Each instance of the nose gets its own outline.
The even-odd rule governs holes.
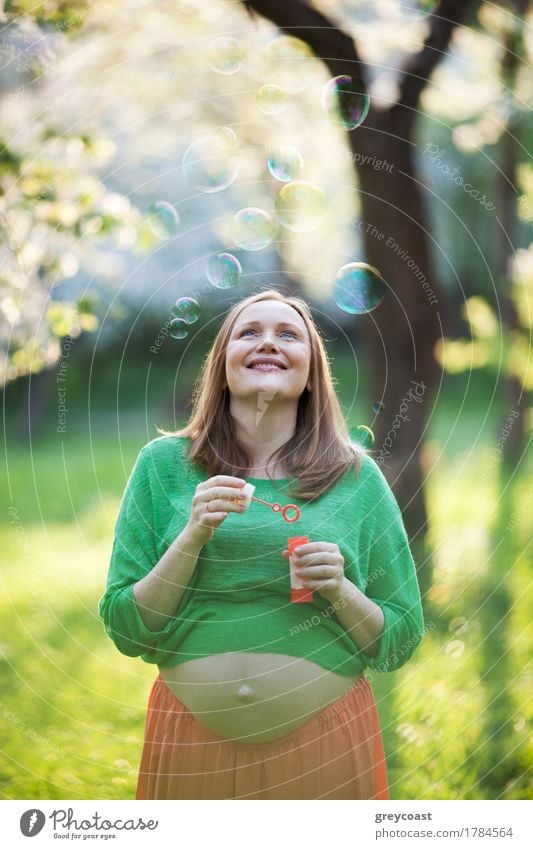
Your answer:
[[[265,332],[258,342],[257,347],[258,350],[279,350],[278,344],[276,340],[274,335],[269,331],[265,331]]]

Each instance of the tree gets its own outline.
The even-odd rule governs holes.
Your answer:
[[[399,81],[397,99],[385,108],[373,101],[363,126],[347,134],[357,174],[361,198],[366,260],[380,271],[392,290],[365,327],[368,342],[367,355],[375,397],[384,399],[385,411],[378,419],[376,447],[384,446],[391,424],[399,413],[415,380],[423,394],[422,403],[409,404],[409,422],[395,430],[393,449],[387,457],[384,467],[405,515],[408,532],[422,566],[425,559],[424,540],[427,523],[420,455],[430,395],[438,370],[433,351],[443,324],[440,290],[430,252],[429,228],[413,151],[421,94],[431,75],[446,53],[454,29],[477,4],[463,0],[442,0],[427,17],[428,34],[422,49],[405,61]],[[247,8],[269,19],[284,31],[305,41],[324,62],[332,76],[348,75],[367,86],[370,71],[361,58],[357,43],[323,14],[300,0],[246,0]],[[374,158],[392,165],[391,169],[374,170],[363,164]],[[425,589],[429,583],[421,568],[420,576]]]

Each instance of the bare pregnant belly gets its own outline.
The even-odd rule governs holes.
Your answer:
[[[305,659],[285,655],[238,652],[230,652],[192,660],[170,668],[160,668],[160,674],[169,689],[194,715],[198,721],[217,735],[243,743],[267,742],[284,736],[307,722],[314,716],[342,697],[358,677],[342,676]]]

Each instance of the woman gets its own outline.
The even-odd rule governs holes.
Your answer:
[[[159,673],[150,693],[136,799],[389,799],[385,758],[374,696],[363,670],[392,671],[407,662],[422,637],[424,624],[415,570],[399,508],[376,462],[350,441],[335,392],[323,343],[305,301],[269,290],[244,299],[230,310],[205,361],[188,426],[150,441],[141,451],[125,491],[118,518],[106,591],[98,606],[107,631],[120,651],[158,665]],[[306,586],[313,591],[313,603],[291,603],[287,542],[289,536],[310,537],[297,551],[295,565]],[[297,503],[301,517],[291,525],[263,504],[245,501],[242,488],[247,481],[255,485],[255,496],[270,503]]]

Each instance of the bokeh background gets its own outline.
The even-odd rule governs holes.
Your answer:
[[[235,301],[265,286],[300,295],[309,303],[324,335],[344,412],[355,438],[365,434],[402,507],[423,592],[427,632],[412,661],[397,672],[371,676],[385,738],[392,799],[531,799],[531,525],[533,490],[529,453],[532,423],[531,310],[533,287],[532,12],[528,2],[409,2],[353,0],[234,2],[218,0],[102,0],[98,2],[4,2],[0,17],[0,234],[0,314],[3,429],[1,610],[0,793],[3,799],[134,799],[147,696],[157,669],[117,653],[98,618],[120,498],[139,448],[157,435],[156,426],[174,428],[187,420],[194,380],[222,318]],[[304,162],[298,177],[318,187],[319,199],[307,198],[297,213],[314,226],[294,231],[280,221],[278,195],[284,185],[267,166],[283,146],[295,147]],[[378,307],[353,313],[340,306],[334,283],[341,266],[366,261],[379,270],[388,290]],[[361,125],[351,129],[326,108],[324,86],[341,74],[369,93],[370,111]],[[267,212],[271,231],[264,248],[250,251],[235,244],[234,215],[249,206]],[[236,285],[223,289],[207,280],[206,263],[221,250],[237,257],[243,272]],[[199,316],[180,340],[170,334],[174,302],[185,296],[198,301]],[[191,146],[208,159],[207,183],[199,190],[186,178]]]

